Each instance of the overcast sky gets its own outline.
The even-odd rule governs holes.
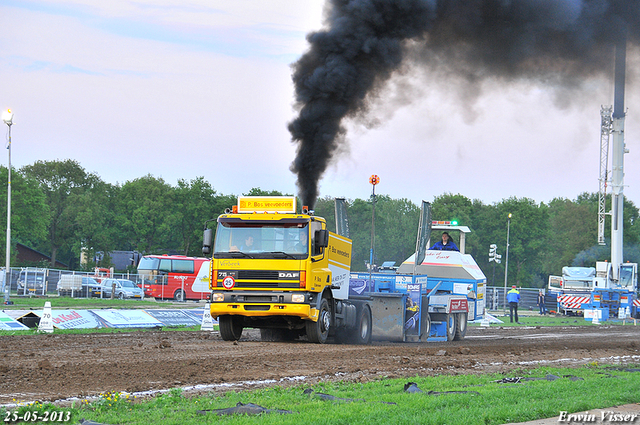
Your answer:
[[[290,66],[307,50],[306,33],[322,28],[323,0],[191,0],[29,1],[5,0],[0,3],[0,82],[0,108],[11,108],[16,116],[12,132],[12,163],[16,168],[41,160],[72,159],[107,182],[121,183],[150,174],[175,186],[178,180],[204,176],[220,194],[242,194],[254,187],[297,194],[294,175],[288,170],[296,152],[286,125],[296,116]],[[331,164],[320,184],[320,196],[366,198],[371,194],[370,174],[381,176],[376,193],[418,202],[446,193],[458,193],[490,204],[512,196],[546,202],[556,197],[574,199],[581,193],[598,191],[600,140],[600,105],[613,103],[613,82],[604,80],[588,81],[589,93],[572,94],[573,101],[559,108],[555,93],[544,86],[521,83],[509,86],[487,83],[475,104],[461,103],[460,89],[418,70],[404,69],[403,75],[394,77],[375,103],[368,118],[373,125],[349,123],[345,151]],[[631,77],[627,82],[626,144],[631,153],[625,155],[625,195],[640,207],[640,97]],[[637,52],[629,52],[628,65],[638,69]],[[0,162],[6,166],[5,153]]]

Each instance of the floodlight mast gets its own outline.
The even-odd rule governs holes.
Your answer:
[[[624,154],[628,152],[625,147],[624,134],[625,115],[624,104],[625,76],[626,48],[626,40],[622,40],[616,45],[615,56],[615,82],[614,105],[612,117],[612,165],[611,180],[612,186],[611,219],[611,261],[613,280],[618,280],[619,268],[623,261],[623,214],[624,196],[623,192],[624,186]]]
[[[3,281],[4,304],[9,304],[10,300],[10,276],[11,278],[10,269],[11,247],[11,127],[13,124],[13,112],[9,109],[8,109],[2,113],[2,119],[8,126],[8,142],[7,146],[8,152],[8,176],[7,199],[7,223],[6,238],[5,277]]]

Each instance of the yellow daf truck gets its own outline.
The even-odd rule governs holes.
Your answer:
[[[260,328],[262,339],[267,341],[290,340],[306,334],[309,341],[323,344],[329,336],[355,343],[368,343],[371,338],[372,321],[371,308],[367,299],[359,300],[349,296],[349,285],[351,254],[351,240],[328,231],[325,219],[315,216],[304,208],[297,214],[296,197],[240,197],[236,206],[218,217],[214,242],[213,229],[205,229],[203,248],[204,255],[211,255],[210,269],[211,315],[219,321],[220,335],[225,340],[236,340],[240,338],[244,328]]]

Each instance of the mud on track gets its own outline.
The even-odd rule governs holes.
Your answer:
[[[238,343],[222,341],[216,332],[164,332],[152,331],[109,334],[62,335],[52,334],[0,337],[0,404],[22,401],[51,401],[73,397],[91,397],[107,391],[122,391],[133,392],[199,385],[237,383],[236,389],[252,387],[246,381],[276,380],[278,385],[288,385],[288,381],[277,381],[289,377],[305,377],[304,382],[312,383],[324,380],[341,380],[364,381],[386,377],[394,378],[440,374],[462,374],[486,372],[506,372],[523,367],[534,367],[540,363],[544,365],[571,366],[596,361],[601,364],[640,363],[640,326],[615,326],[488,328],[470,327],[464,341],[445,343],[391,343],[377,342],[367,346],[327,344],[319,345],[302,341],[289,343],[260,342],[257,330],[246,330]]]

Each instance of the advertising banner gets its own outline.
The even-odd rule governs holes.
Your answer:
[[[405,335],[420,335],[420,326],[421,304],[421,283],[411,283],[407,285],[407,297],[405,315]]]
[[[0,330],[27,330],[30,328],[17,321],[3,312],[0,312]]]
[[[202,308],[198,308],[200,309],[195,309],[181,310],[185,313],[195,318],[195,320],[199,323],[197,324],[201,324],[203,319],[204,309]],[[214,320],[214,323],[217,323],[217,320]]]
[[[117,310],[110,309],[106,310],[92,310],[90,311],[104,321],[107,327],[117,328],[138,327],[163,327],[162,323],[144,311],[140,310]]]
[[[165,326],[194,326],[202,324],[194,317],[181,310],[173,309],[159,309],[157,310],[145,310],[146,314],[147,313],[159,321]]]
[[[52,320],[54,328],[63,329],[97,328],[105,327],[94,314],[87,310],[52,310]]]

